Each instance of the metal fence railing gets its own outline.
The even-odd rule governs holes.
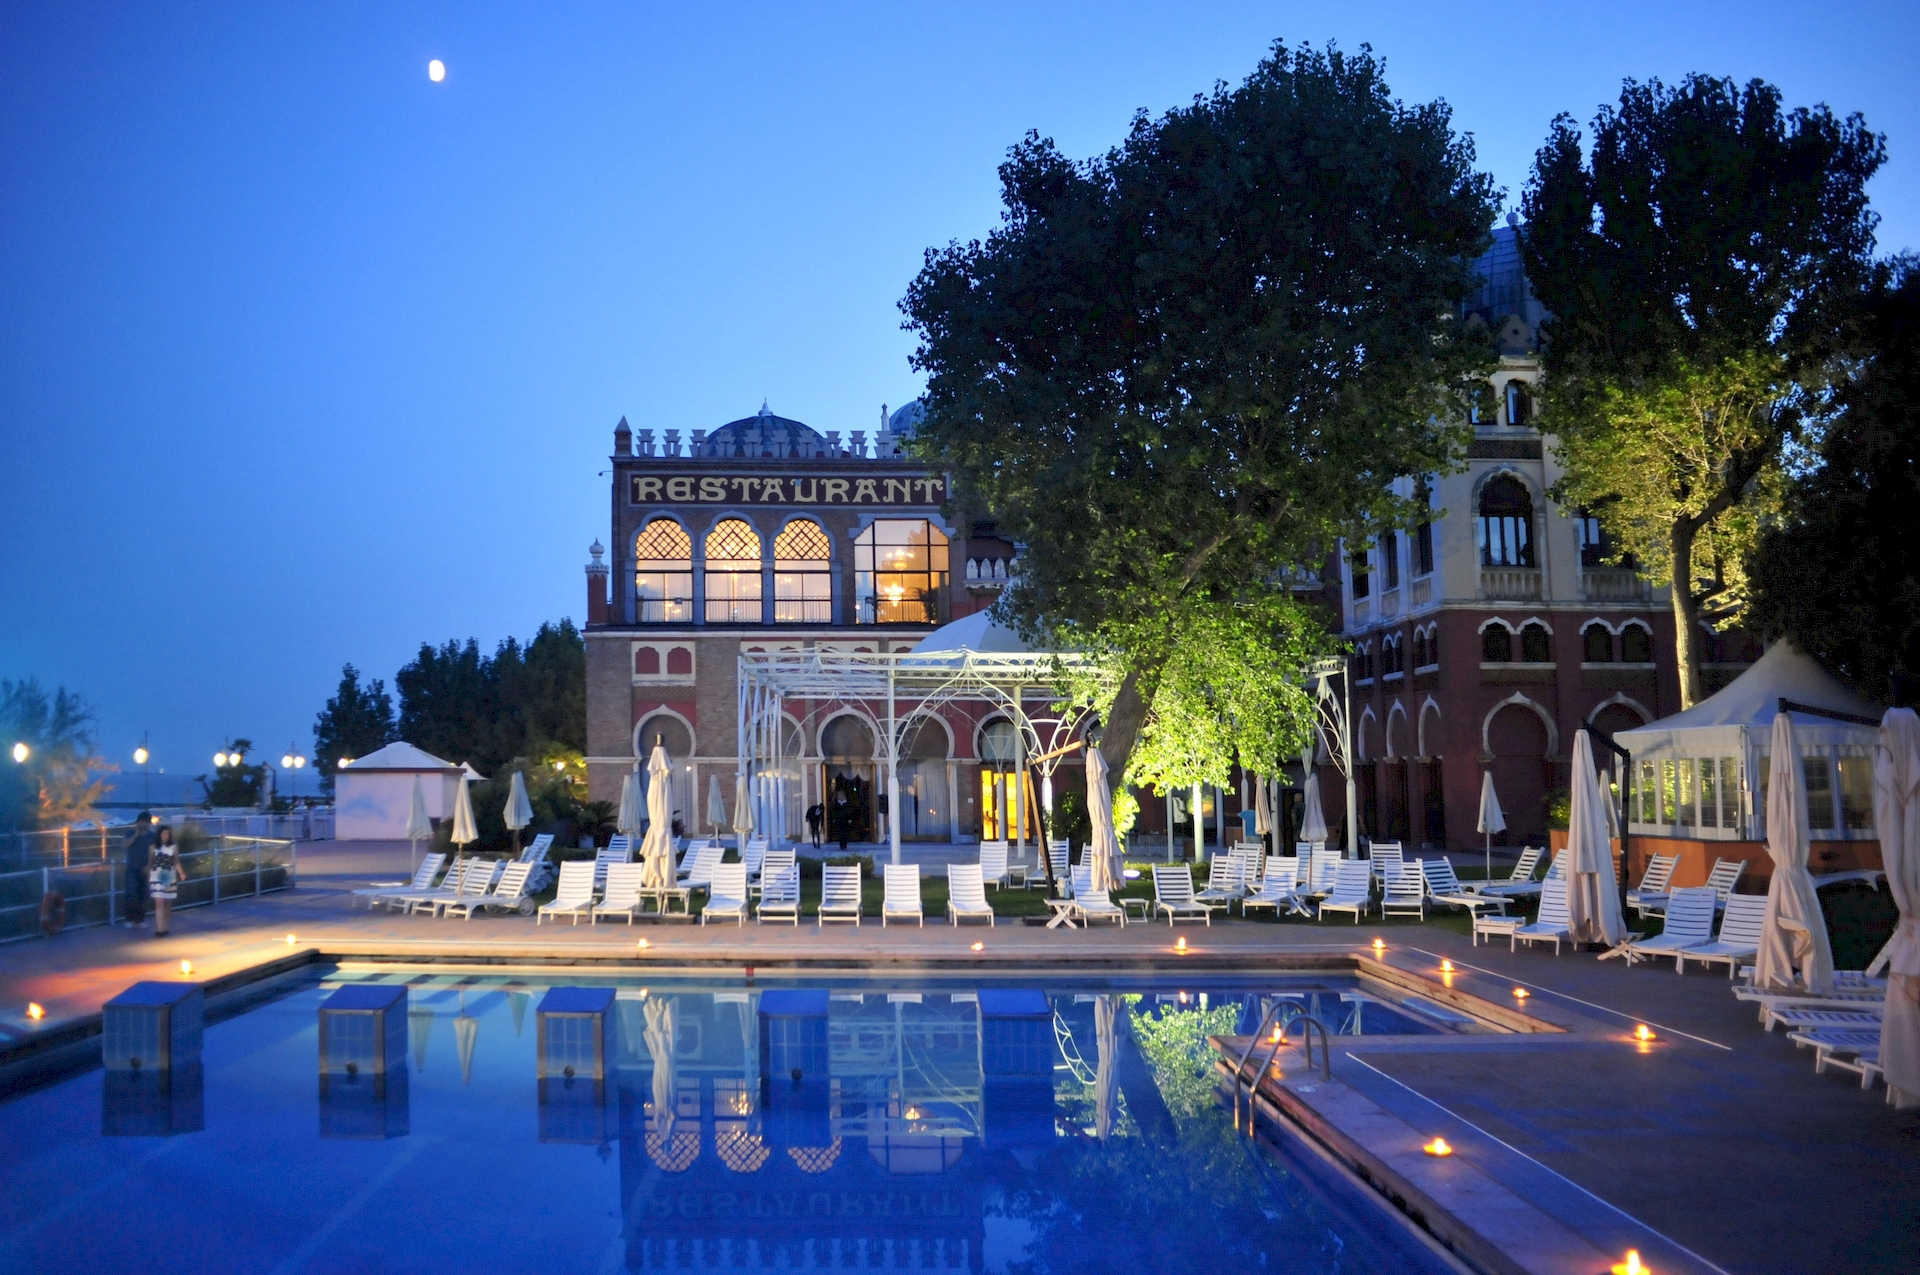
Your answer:
[[[125,915],[125,867],[117,854],[107,858],[0,873],[0,943],[41,936],[43,902],[51,893],[60,896],[66,928],[110,924]],[[207,906],[291,888],[297,882],[297,855],[294,841],[259,838],[218,837],[210,847],[180,854],[182,874],[174,907]]]
[[[33,870],[45,867],[69,868],[121,859],[133,825],[123,824],[109,827],[67,828],[0,834],[0,872]],[[199,812],[162,812],[157,817],[176,830],[176,835],[190,826],[210,836],[245,837],[293,841],[332,840],[334,833],[334,811],[329,808],[283,814],[218,815]]]

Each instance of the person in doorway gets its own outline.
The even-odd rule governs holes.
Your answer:
[[[840,849],[844,853],[848,850],[851,833],[852,808],[846,792],[843,788],[835,793],[834,803],[833,824]]]
[[[136,928],[144,924],[148,883],[149,858],[156,839],[153,827],[155,820],[151,814],[143,811],[136,819],[134,831],[126,842],[124,861],[125,923],[130,928]]]
[[[822,847],[824,838],[825,806],[816,802],[806,810],[805,817],[812,846],[817,851]]]
[[[175,844],[171,827],[161,826],[150,854],[150,864],[148,872],[149,890],[154,909],[154,937],[163,937],[170,933],[170,916],[181,874],[178,849]]]

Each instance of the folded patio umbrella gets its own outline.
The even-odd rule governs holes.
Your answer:
[[[631,837],[641,835],[643,823],[641,786],[637,760],[630,771],[623,779],[623,784],[616,822],[616,832]]]
[[[706,815],[708,824],[718,833],[726,826],[727,812],[718,773],[710,773]]]
[[[531,823],[532,811],[522,771],[517,770],[512,773],[510,789],[504,812],[505,826],[515,833],[515,843],[518,848],[518,833]]]
[[[469,776],[463,771],[459,779],[450,841],[459,849],[477,840],[478,836],[471,800]]]
[[[1625,929],[1604,806],[1588,732],[1576,731],[1572,759],[1572,787],[1567,851],[1569,928],[1575,942],[1604,942],[1611,946],[1624,941]]]
[[[1089,867],[1091,889],[1098,894],[1108,893],[1120,887],[1124,879],[1124,865],[1114,828],[1108,766],[1098,748],[1088,746],[1086,760],[1086,777],[1091,835],[1083,851],[1083,859]]]
[[[422,782],[417,774],[413,783],[406,835],[411,844],[414,871],[418,871],[418,842],[433,835],[432,826],[426,810]]]
[[[1255,785],[1255,826],[1257,834],[1263,838],[1274,832],[1274,823],[1269,778],[1264,775],[1257,775],[1252,777]]]
[[[1755,970],[1755,985],[1790,989],[1800,982],[1807,990],[1826,994],[1833,989],[1833,958],[1823,915],[1808,867],[1810,848],[1809,816],[1800,757],[1791,717],[1777,712],[1772,725],[1770,766],[1766,818],[1768,852],[1775,866],[1769,887]]]
[[[648,824],[640,855],[644,864],[643,886],[653,889],[668,889],[674,887],[676,879],[672,840],[670,779],[671,765],[663,745],[655,744],[648,766],[647,810]]]
[[[741,840],[742,849],[753,831],[753,815],[749,781],[743,773],[737,777],[732,827]]]
[[[1490,851],[1491,835],[1506,830],[1504,816],[1497,797],[1490,771],[1485,771],[1483,777],[1478,815],[1477,830],[1484,833],[1485,879],[1491,882],[1491,866]]]
[[[1304,811],[1301,829],[1299,834],[1300,840],[1308,842],[1326,842],[1329,832],[1323,813],[1317,773],[1309,768],[1304,781]]]
[[[1884,715],[1874,759],[1874,812],[1888,884],[1899,912],[1899,923],[1885,950],[1889,976],[1883,1015],[1880,1058],[1891,1101],[1898,1108],[1920,1107],[1920,720],[1910,708],[1892,708]]]

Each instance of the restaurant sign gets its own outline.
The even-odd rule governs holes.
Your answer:
[[[860,478],[678,474],[667,476],[635,474],[630,476],[630,502],[636,504],[833,505],[876,506],[899,505],[938,506],[947,499],[946,478],[937,475],[903,474]]]

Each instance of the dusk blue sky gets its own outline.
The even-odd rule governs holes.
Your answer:
[[[1588,119],[1623,79],[1701,71],[1774,81],[1792,104],[1825,101],[1888,134],[1890,163],[1872,187],[1884,251],[1919,246],[1919,5],[1616,4],[720,5],[63,4],[0,10],[0,674],[79,690],[98,708],[100,749],[122,765],[147,729],[158,767],[200,773],[228,736],[250,735],[267,755],[311,746],[311,725],[346,661],[387,680],[424,639],[527,637],[542,620],[583,619],[586,545],[609,534],[605,461],[619,416],[642,428],[711,428],[761,405],[823,429],[864,429],[918,391],[896,305],[927,246],[984,233],[998,215],[996,163],[1028,128],[1083,156],[1113,145],[1138,107],[1157,112],[1249,71],[1275,38],[1374,46],[1399,97],[1446,100],[1512,201],[1556,111]]]

